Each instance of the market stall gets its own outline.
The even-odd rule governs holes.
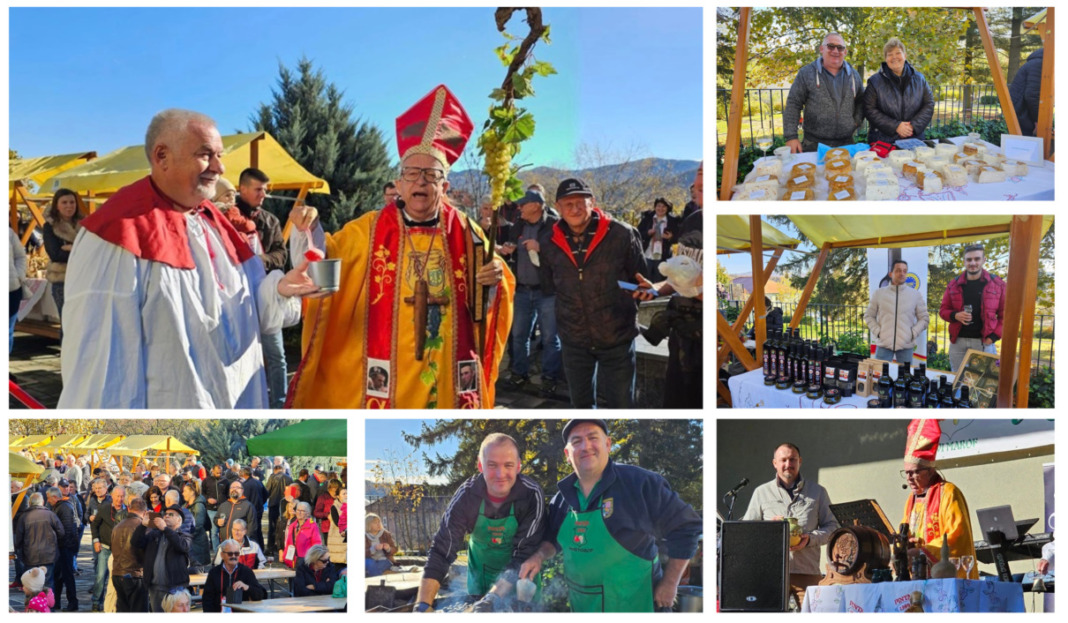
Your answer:
[[[283,455],[288,456],[322,456],[347,457],[347,421],[342,419],[311,419],[248,439],[246,443],[249,456]]]
[[[169,462],[172,454],[199,455],[199,451],[188,446],[173,436],[159,435],[132,435],[106,448],[112,457],[128,456],[132,458],[132,465],[128,470],[134,472],[140,462],[160,459]]]
[[[35,481],[45,469],[43,466],[37,464],[23,456],[14,452],[9,452],[9,473],[12,479],[22,482],[21,486],[17,492],[13,490],[12,493],[16,496],[12,501],[12,519],[13,519],[25,496],[29,491]]]

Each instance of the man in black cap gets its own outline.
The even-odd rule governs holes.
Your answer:
[[[557,383],[562,374],[562,361],[560,341],[557,333],[555,303],[556,299],[551,279],[546,279],[541,270],[540,252],[543,247],[547,248],[551,245],[553,227],[560,219],[546,213],[544,196],[536,190],[529,190],[518,202],[520,219],[512,226],[510,238],[503,245],[502,254],[514,257],[516,280],[511,337],[511,376],[507,383],[511,389],[519,389],[529,381],[531,336],[534,323],[538,323],[542,345],[541,394],[546,397],[555,397]]]
[[[147,529],[136,545],[144,551],[143,567],[144,583],[148,590],[149,608],[151,612],[162,612],[161,602],[172,589],[188,587],[189,583],[188,569],[192,535],[180,530],[183,519],[181,506],[173,505],[165,509],[162,517],[152,518],[146,525]]]
[[[551,243],[541,249],[541,262],[556,292],[556,317],[562,348],[563,366],[570,392],[572,405],[577,408],[593,408],[599,383],[609,408],[628,408],[633,406],[636,366],[634,338],[638,335],[637,299],[652,298],[646,289],[630,291],[621,288],[621,282],[634,284],[646,267],[640,238],[634,227],[613,219],[594,204],[593,192],[579,179],[565,179],[558,187],[555,204],[563,219],[553,226]]]
[[[565,455],[575,472],[558,483],[558,491],[551,500],[545,537],[537,552],[521,565],[519,578],[531,578],[538,573],[544,561],[562,551],[564,575],[570,592],[569,600],[572,612],[653,612],[655,608],[671,606],[675,600],[678,584],[689,562],[696,552],[703,524],[700,515],[673,491],[662,476],[636,466],[617,464],[609,458],[612,443],[604,419],[578,419],[567,422],[563,430]],[[667,563],[660,567],[658,541],[666,542]]]

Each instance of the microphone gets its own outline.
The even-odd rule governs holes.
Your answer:
[[[724,496],[725,498],[730,497],[734,497],[742,489],[746,487],[749,483],[749,479],[743,477],[741,481],[730,491]]]
[[[394,203],[399,210],[403,210],[404,209],[406,204],[404,200],[399,197],[394,200]]]
[[[907,490],[909,488],[907,484],[902,484],[901,487],[903,490]]]

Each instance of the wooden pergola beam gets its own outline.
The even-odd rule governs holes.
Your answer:
[[[731,332],[736,334],[740,331],[753,308],[754,302],[754,298],[751,293],[740,313],[738,317],[731,326]],[[763,271],[763,282],[766,286],[777,264],[783,253],[783,249],[778,248]],[[720,347],[717,356],[717,368],[722,366],[730,352],[729,348],[725,345]]]
[[[1055,59],[1055,34],[1054,7],[1050,6],[1046,10],[1046,16],[1044,22],[1037,27],[1043,42],[1044,51],[1041,76],[1038,118],[1036,122],[1036,136],[1043,138],[1044,152],[1044,159],[1051,160],[1052,152],[1053,113],[1055,96],[1054,81]]]
[[[997,398],[997,408],[1011,408],[1013,404],[1013,385],[1017,359],[1018,341],[1021,337],[1021,323],[1029,315],[1032,333],[1035,296],[1026,299],[1028,277],[1028,270],[1032,254],[1037,277],[1038,253],[1038,242],[1041,232],[1041,216],[1021,215],[1013,217],[1010,238],[1010,246],[1006,298],[1000,356],[1001,366]],[[1030,353],[1031,348],[1029,339],[1025,344],[1021,344],[1019,352],[1020,357],[1019,376],[1017,381],[1018,391],[1027,394],[1029,387]],[[1027,360],[1026,368],[1028,375],[1024,374],[1025,365],[1023,360],[1025,349]],[[1029,308],[1030,314],[1024,312]],[[1032,291],[1038,286],[1032,286]]]
[[[754,324],[755,358],[757,362],[763,362],[763,347],[766,330],[766,307],[764,301],[764,281],[758,277],[762,272],[763,245],[761,216],[757,215],[749,215],[750,237],[751,272],[753,276],[753,289],[751,297],[754,303],[755,315]]]
[[[977,26],[983,45],[993,81],[1009,133],[1016,135],[1022,134],[1017,116],[1011,100],[1005,78],[1003,74],[983,7],[973,7],[973,12]]]
[[[726,319],[721,313],[717,313],[717,333],[747,370],[752,370],[758,367],[754,358],[750,355],[737,335],[730,331],[730,326]]]
[[[927,232],[846,241],[830,242],[831,248],[836,249],[885,246],[893,246],[913,242],[928,242],[945,244],[945,240],[952,238],[967,236],[972,237],[988,236],[1006,233],[1010,232],[1010,223],[964,228],[949,230],[938,230]]]
[[[740,7],[737,42],[735,52],[732,90],[730,107],[728,117],[728,130],[719,195],[720,200],[729,201],[731,197],[731,190],[737,177],[740,148],[741,121],[745,88],[748,54],[748,41],[751,25],[751,7]]]
[[[1028,405],[1031,365],[1032,343],[1034,332],[1034,319],[1037,300],[1037,278],[1039,263],[1041,236],[1041,215],[1031,215],[1026,225],[1029,251],[1025,259],[1025,267],[1023,272],[1025,276],[1024,289],[1022,300],[1023,306],[1021,321],[1018,380],[1017,385],[1016,407],[1025,409]],[[1019,379],[1028,381],[1020,384]],[[1034,274],[1034,279],[1029,277]]]
[[[822,246],[818,257],[804,289],[798,304],[792,316],[790,324],[790,329],[796,329],[800,323],[819,277],[827,259],[831,248],[829,242],[825,242]]]

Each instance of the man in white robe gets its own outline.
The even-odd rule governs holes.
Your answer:
[[[121,189],[85,221],[74,244],[68,266],[69,313],[65,314],[62,365],[63,388],[58,408],[268,408],[266,381],[259,336],[299,322],[301,297],[319,292],[306,274],[307,261],[284,275],[280,270],[265,274],[262,262],[209,199],[214,195],[216,182],[223,171],[221,137],[213,121],[203,114],[171,108],[153,117],[146,135],[146,151],[151,167],[150,176]]]

